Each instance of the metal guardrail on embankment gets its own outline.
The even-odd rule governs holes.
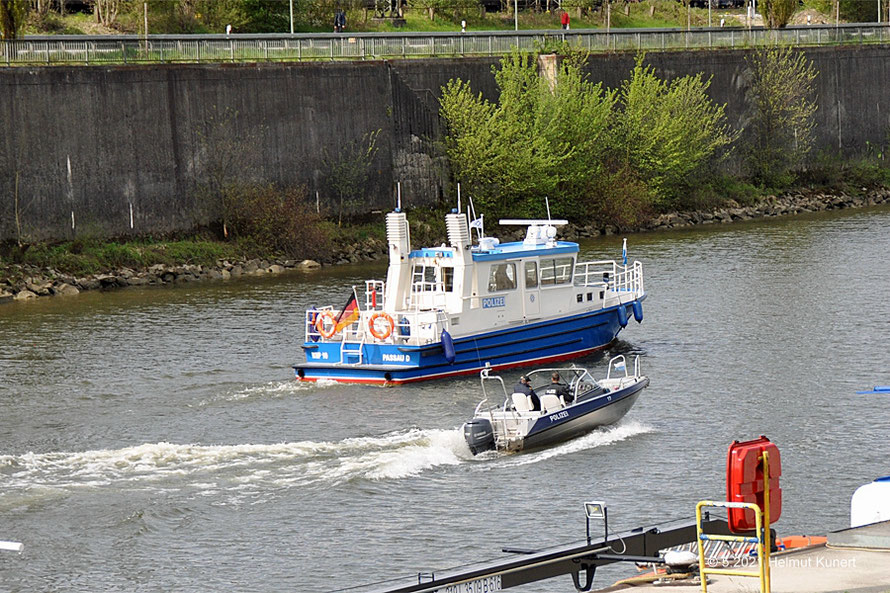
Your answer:
[[[450,33],[385,33],[265,35],[111,36],[34,36],[0,43],[0,62],[10,66],[36,64],[48,65],[65,64],[292,61],[446,57],[503,55],[515,47],[531,51],[546,41],[563,41],[594,52],[633,50],[672,50],[722,48],[746,48],[777,43],[804,46],[890,42],[890,28],[884,24],[856,24],[832,26],[799,26],[773,30],[760,28],[630,29],[561,31],[556,30]]]

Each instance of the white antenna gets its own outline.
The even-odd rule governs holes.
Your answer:
[[[397,212],[401,212],[401,191],[400,182],[397,182]]]
[[[461,209],[461,199],[460,184],[458,181],[457,186],[457,212],[460,213]]]
[[[545,196],[545,202],[547,213],[547,218],[549,222],[551,218],[551,216],[549,204],[549,198]]]

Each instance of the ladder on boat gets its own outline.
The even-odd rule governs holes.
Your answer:
[[[340,360],[341,364],[357,366],[363,364],[363,356],[365,341],[364,335],[361,335],[361,339],[357,342],[353,341],[349,341],[344,338],[341,344],[340,352],[341,358]]]

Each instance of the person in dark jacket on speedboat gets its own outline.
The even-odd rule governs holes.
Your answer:
[[[541,411],[541,406],[540,399],[530,385],[528,377],[523,375],[519,378],[519,382],[514,387],[514,393],[522,393],[528,395],[531,399],[531,411]]]
[[[563,398],[563,400],[567,405],[572,403],[573,398],[567,386],[561,382],[559,373],[554,371],[551,376],[551,383],[545,390],[545,395],[554,395]]]

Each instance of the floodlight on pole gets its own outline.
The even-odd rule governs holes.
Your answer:
[[[586,522],[586,537],[588,545],[591,541],[590,530],[590,519],[602,520],[604,524],[604,541],[608,540],[608,515],[606,505],[604,501],[592,501],[584,503]]]

